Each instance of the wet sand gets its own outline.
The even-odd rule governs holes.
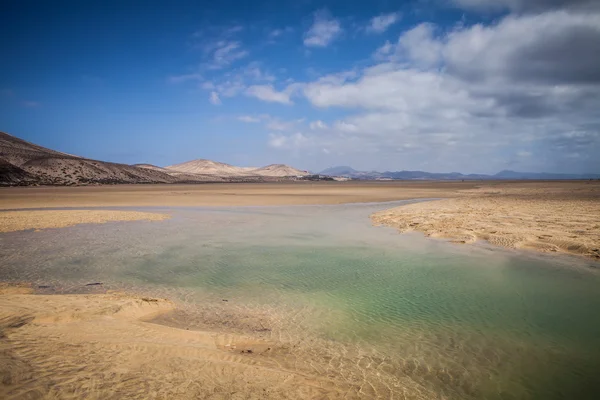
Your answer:
[[[33,295],[30,288],[2,286],[0,292],[0,398],[16,398],[106,399],[115,398],[172,398],[185,399],[208,398],[223,399],[228,398],[343,398],[342,385],[329,381],[326,377],[299,374],[279,367],[276,348],[268,342],[239,335],[180,329],[147,322],[151,318],[174,309],[174,305],[169,300],[141,297],[118,293],[83,295]]]
[[[458,243],[472,243],[482,239],[493,245],[521,249],[529,249],[544,252],[559,252],[595,258],[600,258],[600,182],[594,181],[577,182],[529,182],[514,184],[499,183],[482,185],[482,187],[460,192],[458,197],[436,201],[413,204],[376,213],[371,217],[375,224],[396,227],[400,232],[419,231],[431,237],[448,238]]]
[[[362,386],[357,378],[322,375],[297,368],[287,368],[281,345],[234,329],[189,330],[178,320],[169,324],[170,316],[177,312],[174,304],[167,300],[119,293],[67,295],[34,295],[29,287],[3,287],[0,292],[0,398],[278,398],[364,398],[387,397],[373,387]],[[373,221],[405,231],[414,230],[467,243],[482,239],[501,246],[563,252],[593,256],[600,243],[599,183],[575,182],[472,183],[394,182],[390,183],[362,183],[274,185],[126,186],[69,188],[12,188],[0,190],[0,208],[142,206],[182,206],[320,204],[386,201],[413,198],[447,198],[442,200],[408,205],[374,214]],[[1,211],[6,216],[22,212],[21,228],[51,227],[82,218],[82,211]],[[447,398],[407,379],[393,384],[403,386],[407,398]],[[95,211],[98,220],[113,220],[118,211]],[[142,219],[164,218],[159,213]],[[300,360],[312,366],[309,358]]]
[[[116,206],[123,207],[232,206],[304,205],[313,204],[336,204],[370,202],[382,202],[406,199],[452,197],[462,190],[474,189],[482,184],[477,182],[298,182],[294,183],[249,184],[145,185],[128,185],[73,187],[44,187],[0,188],[0,209],[46,208],[55,207],[99,207]]]

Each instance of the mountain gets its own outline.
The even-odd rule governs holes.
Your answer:
[[[494,175],[478,174],[464,174],[456,172],[444,173],[433,173],[422,171],[387,171],[383,172],[371,171],[358,171],[346,166],[328,168],[320,173],[323,175],[332,176],[346,176],[354,179],[369,180],[383,179],[404,180],[504,180],[508,179],[515,180],[568,180],[591,179],[600,179],[600,174],[567,174],[518,172],[507,170],[502,171]]]
[[[99,161],[56,151],[28,142],[0,131],[0,186],[33,185],[61,185],[147,183],[189,183],[212,182],[260,182],[296,179],[300,176],[308,175],[307,171],[301,171],[282,164],[276,164],[261,168],[247,167],[238,167],[208,160],[196,160],[164,168],[150,164],[139,164],[131,165]]]
[[[123,164],[105,162],[83,158],[45,148],[15,137],[0,131],[0,185],[26,185],[39,184],[62,185],[101,183],[169,183],[178,180],[164,172],[145,169]]]
[[[150,164],[133,164],[132,166],[139,168],[143,168],[157,171],[161,171],[167,173],[168,173],[168,170],[162,167],[157,166]]]
[[[308,171],[302,171],[283,164],[273,164],[262,168],[246,167],[239,167],[224,163],[201,159],[187,162],[166,167],[166,170],[190,173],[234,177],[287,177],[308,175]]]
[[[600,179],[600,174],[572,174],[550,173],[545,173],[519,172],[508,170],[504,170],[494,175],[495,178],[502,179],[522,179],[545,180],[567,180],[590,179]]]
[[[272,164],[264,167],[251,170],[251,174],[256,174],[262,176],[280,177],[297,176],[304,176],[309,174],[309,171],[304,171],[282,164]]]
[[[204,159],[194,160],[165,167],[167,170],[187,173],[200,174],[224,176],[245,176],[250,174],[245,169],[228,164]]]

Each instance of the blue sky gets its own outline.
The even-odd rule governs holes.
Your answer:
[[[316,171],[338,164],[369,170],[415,170],[493,173],[503,169],[558,172],[600,172],[600,26],[600,6],[593,0],[552,0],[270,1],[185,1],[157,2],[121,1],[86,2],[4,1],[0,7],[1,49],[4,58],[0,68],[0,130],[47,147],[92,158],[125,163],[146,162],[164,166],[200,157],[249,167],[281,162]]]

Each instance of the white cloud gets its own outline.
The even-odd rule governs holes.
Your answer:
[[[388,41],[382,46],[376,50],[373,57],[377,60],[384,60],[396,62],[401,62],[417,66],[428,68],[434,66],[440,62],[442,55],[443,43],[435,37],[435,33],[436,27],[430,23],[422,23],[400,35],[397,43],[393,44]]]
[[[327,124],[320,120],[318,120],[310,123],[309,126],[311,130],[325,129],[327,128]]]
[[[395,49],[395,45],[391,45],[393,44],[388,40],[380,47],[376,50],[374,54],[374,58],[377,60],[383,60],[387,59],[394,53]]]
[[[278,29],[274,29],[269,32],[268,35],[270,39],[274,39],[284,35],[285,34],[293,32],[294,30],[293,28],[288,26],[288,27]]]
[[[384,14],[374,17],[370,20],[369,24],[366,29],[367,32],[372,33],[381,33],[385,32],[388,28],[399,20],[401,15],[397,12],[392,12],[394,13]]]
[[[210,103],[214,105],[221,105],[222,103],[220,97],[218,93],[214,91],[213,90],[210,94],[209,99]]]
[[[237,117],[238,120],[243,122],[250,123],[257,123],[261,122],[261,119],[257,117],[244,115],[246,116],[241,116]]]
[[[324,10],[320,10],[315,13],[313,23],[309,30],[304,34],[304,45],[308,47],[326,47],[338,37],[343,32],[341,24],[338,20],[331,17],[328,12]]]
[[[212,59],[208,66],[209,69],[220,69],[228,66],[238,60],[248,56],[249,52],[243,49],[241,42],[235,41],[221,40],[214,44],[214,48],[211,49],[212,53]]]
[[[489,26],[477,25],[451,33],[447,39],[444,50],[444,57],[449,71],[468,79],[507,79],[513,81],[546,81],[560,83],[570,83],[590,81],[600,82],[600,13],[574,13],[563,10],[534,15],[518,16],[508,16],[495,25]]]
[[[298,149],[307,146],[313,141],[300,132],[298,132],[288,136],[277,134],[269,134],[269,140],[268,145],[271,147],[283,149]]]
[[[336,150],[333,155],[344,154],[344,163],[352,159],[385,165],[389,168],[425,169],[443,171],[496,172],[513,166],[539,168],[542,159],[549,170],[600,170],[600,160],[592,155],[600,152],[600,46],[600,15],[592,13],[583,14],[564,11],[549,11],[542,14],[511,15],[490,26],[459,27],[446,34],[438,34],[438,28],[429,24],[422,24],[404,33],[396,43],[387,43],[378,51],[378,57],[386,61],[360,70],[340,72],[301,85],[301,92],[311,104],[321,109],[345,108],[350,114],[320,129],[314,121],[304,131],[273,137],[278,148],[291,150],[296,147],[318,158],[323,148]],[[579,164],[567,163],[566,158],[578,154]],[[535,153],[518,148],[536,148]],[[459,157],[457,151],[470,157]]]
[[[430,66],[436,65],[440,60],[441,57],[442,43],[435,38],[435,25],[427,23],[423,23],[401,35],[398,42],[398,51],[406,56],[410,60],[419,65]]]
[[[290,98],[291,93],[284,91],[282,92],[276,91],[272,85],[252,85],[245,91],[246,95],[257,98],[263,101],[270,102],[275,102],[285,104],[293,104]]]
[[[251,79],[256,82],[273,82],[276,80],[275,76],[264,70],[260,68],[260,63],[256,62],[251,62],[240,71],[241,74]]]

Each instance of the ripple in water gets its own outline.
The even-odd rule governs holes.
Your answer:
[[[278,367],[325,377],[351,395],[368,398],[379,397],[481,399],[571,399],[600,398],[600,317],[600,277],[587,260],[533,255],[479,246],[459,246],[414,235],[399,235],[391,229],[371,227],[368,214],[388,206],[364,205],[212,209],[174,209],[174,219],[159,223],[129,222],[0,235],[0,278],[4,280],[29,280],[62,292],[80,291],[86,282],[104,282],[106,287],[133,290],[176,299],[182,307],[158,322],[195,329],[212,329],[253,335],[277,344]]]

